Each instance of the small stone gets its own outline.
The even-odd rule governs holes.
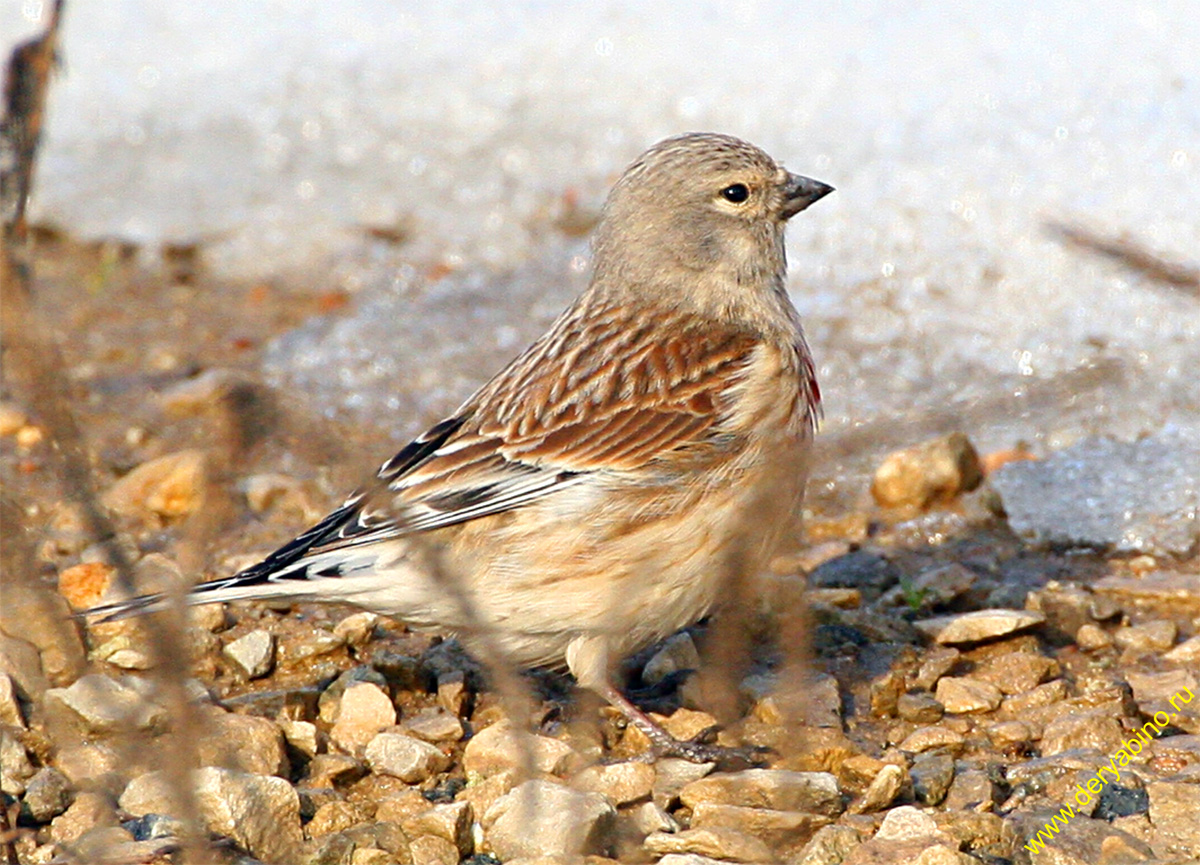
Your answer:
[[[380,617],[376,614],[368,611],[360,611],[344,618],[335,625],[333,633],[347,644],[356,647],[365,645],[371,639]]]
[[[646,837],[643,843],[644,849],[653,855],[660,856],[671,854],[694,854],[720,860],[753,863],[775,862],[776,858],[769,847],[762,841],[749,834],[727,827],[694,828],[675,833],[654,833]]]
[[[90,674],[79,679],[68,688],[56,688],[45,691],[44,708],[52,723],[64,724],[86,735],[107,735],[132,729],[143,731],[158,732],[165,728],[169,717],[164,708],[147,700],[129,683],[98,674]]]
[[[998,790],[986,771],[976,768],[956,769],[954,778],[942,804],[946,812],[976,810],[982,806],[989,809],[997,804]]]
[[[37,773],[24,746],[15,734],[4,728],[0,728],[0,791],[11,796],[18,796],[24,793],[28,781]]]
[[[275,637],[269,632],[258,628],[227,644],[223,650],[223,654],[238,667],[247,680],[265,676],[270,672],[274,664],[275,654]]]
[[[397,865],[398,860],[393,853],[382,849],[369,847],[356,847],[351,854],[349,865]],[[424,860],[418,862],[416,853],[412,853],[413,865],[426,865]]]
[[[944,677],[937,682],[936,698],[945,708],[948,713],[957,714],[988,712],[998,708],[1002,700],[1002,692],[991,683],[968,677]]]
[[[56,768],[46,767],[39,770],[27,783],[22,804],[22,815],[38,823],[45,823],[66,811],[72,801],[72,785],[68,778]]]
[[[690,829],[732,829],[759,840],[774,850],[796,847],[806,842],[822,827],[832,822],[830,817],[802,812],[782,811],[731,805],[700,803],[693,812],[690,824]]]
[[[925,508],[937,503],[947,501],[962,493],[971,491],[979,485],[983,477],[982,467],[976,451],[965,434],[956,432],[891,454],[885,458],[875,473],[870,492],[880,506]]]
[[[492,776],[481,778],[469,777],[467,786],[456,794],[455,800],[459,802],[465,802],[471,805],[473,812],[477,815],[486,814],[489,808],[499,799],[511,791],[516,785],[517,770],[508,770]]]
[[[1084,651],[1099,651],[1109,648],[1114,645],[1114,639],[1110,634],[1098,625],[1091,623],[1085,623],[1078,628],[1075,637],[1076,644]]]
[[[434,836],[449,842],[453,845],[458,858],[470,856],[474,848],[474,838],[472,829],[474,821],[473,809],[468,802],[443,803],[408,817],[400,824],[408,837]]]
[[[907,779],[907,773],[902,767],[891,764],[885,764],[880,770],[872,781],[862,798],[852,809],[852,813],[871,813],[888,808],[896,799],[903,789],[904,783]]]
[[[1124,732],[1119,720],[1106,710],[1095,710],[1086,712],[1075,712],[1049,722],[1043,731],[1040,749],[1043,756],[1051,756],[1082,748],[1094,748],[1105,754],[1114,752],[1120,748]]]
[[[802,772],[768,769],[751,769],[703,778],[686,785],[680,792],[681,802],[694,809],[700,803],[726,804],[786,811],[804,811],[836,817],[842,810],[841,794],[834,776],[823,772]]]
[[[196,510],[203,500],[206,483],[206,456],[202,450],[184,450],[159,457],[138,466],[110,487],[102,497],[104,504],[116,512],[133,516],[153,515],[168,521],[184,517]]]
[[[1065,700],[1067,696],[1066,683],[1061,679],[1056,679],[1038,686],[1025,693],[1006,697],[1002,703],[1000,715],[1010,718],[1023,718],[1031,709],[1048,706]]]
[[[1022,721],[1005,721],[989,725],[986,731],[989,739],[994,747],[1002,751],[1022,750],[1033,740],[1033,731],[1027,723]]]
[[[675,832],[680,830],[679,823],[664,809],[655,802],[645,802],[630,808],[622,809],[619,816],[626,821],[633,835],[643,838],[653,832]]]
[[[317,728],[314,723],[307,721],[293,721],[283,716],[278,722],[286,740],[287,744],[304,756],[310,759],[316,755],[318,747]]]
[[[939,726],[925,726],[918,728],[908,735],[897,747],[903,752],[912,754],[921,753],[938,749],[944,749],[956,754],[961,752],[965,745],[965,737],[960,733],[947,727]]]
[[[844,862],[863,841],[856,830],[848,826],[830,825],[819,830],[798,855],[789,860],[792,865],[833,865]]]
[[[913,806],[901,806],[887,812],[874,838],[881,840],[891,840],[904,841],[937,837],[941,834],[935,821],[932,816]]]
[[[333,800],[320,805],[305,828],[309,837],[315,838],[343,831],[366,821],[368,816],[355,804],[342,800]]]
[[[463,753],[463,765],[468,775],[485,777],[509,770],[521,770],[528,759],[535,772],[556,775],[565,770],[573,751],[567,743],[548,737],[526,733],[515,729],[506,721],[501,721],[478,732],[467,744]]]
[[[416,716],[405,718],[402,722],[403,729],[409,734],[429,742],[456,742],[462,739],[464,732],[462,721],[438,707],[421,710]]]
[[[942,717],[946,708],[930,693],[922,691],[905,693],[899,696],[896,708],[898,716],[904,720],[920,724],[932,724],[938,722]]]
[[[318,788],[343,786],[357,780],[366,774],[366,769],[359,760],[347,755],[334,753],[317,754],[309,763],[307,785]]]
[[[692,783],[710,774],[716,767],[715,763],[699,764],[676,758],[664,758],[657,761],[654,766],[656,774],[653,792],[653,800],[662,807],[670,809],[677,805],[681,790]]]
[[[77,794],[69,807],[52,821],[50,829],[51,838],[56,842],[62,844],[72,844],[85,833],[97,827],[114,826],[118,823],[113,803],[108,796],[96,792],[84,791]]]
[[[686,632],[681,632],[667,639],[657,653],[648,661],[643,669],[641,677],[646,684],[651,685],[657,684],[671,674],[684,670],[697,670],[700,666],[700,658],[692,637]]]
[[[962,654],[958,649],[947,647],[936,646],[925,654],[913,683],[917,688],[927,691],[933,690],[940,678],[948,674],[962,659]]]
[[[917,629],[944,645],[957,645],[973,643],[1004,636],[1042,624],[1045,619],[1044,615],[1036,612],[1016,610],[989,609],[922,620],[914,623]]]
[[[396,724],[395,708],[387,694],[377,685],[370,682],[356,682],[347,686],[341,697],[337,719],[330,732],[330,739],[346,752],[352,754],[357,753],[382,730]]]
[[[206,706],[197,711],[201,719],[201,735],[196,744],[197,756],[201,765],[219,766],[253,774],[287,776],[289,769],[282,730],[273,722],[263,717],[230,713],[216,706]]]
[[[1058,665],[1055,661],[1040,654],[1028,652],[1011,652],[993,656],[982,662],[972,673],[972,678],[992,683],[1005,695],[1023,693],[1035,687],[1059,672]]]
[[[85,562],[67,568],[60,572],[58,579],[58,591],[74,611],[82,610],[97,605],[109,590],[116,578],[117,572],[115,566],[102,562]]]
[[[588,767],[573,777],[571,784],[574,788],[584,792],[593,792],[603,794],[616,806],[624,806],[650,797],[656,776],[654,769],[649,763],[631,761]]]
[[[936,805],[942,802],[955,776],[955,766],[953,757],[945,753],[936,752],[917,755],[909,769],[909,774],[912,780],[915,800],[926,805]]]
[[[1200,813],[1200,784],[1160,781],[1148,784],[1146,790],[1149,796],[1149,818],[1155,828],[1152,844],[1156,850],[1173,851],[1191,856],[1200,851],[1200,821],[1195,816]]]
[[[1157,673],[1144,673],[1132,670],[1127,673],[1125,677],[1133,692],[1134,698],[1143,711],[1155,702],[1166,703],[1174,696],[1182,691],[1194,693],[1200,688],[1196,677],[1192,672],[1180,669]],[[1178,704],[1182,705],[1181,701],[1177,700]],[[1153,711],[1146,713],[1152,715]],[[1167,711],[1172,711],[1164,706]]]
[[[1174,646],[1177,636],[1177,627],[1174,622],[1167,620],[1155,620],[1138,625],[1118,628],[1113,636],[1117,646],[1124,650],[1137,653],[1158,652],[1165,652]]]
[[[401,779],[407,783],[418,783],[447,768],[450,762],[449,757],[436,747],[428,743],[400,733],[382,732],[373,737],[366,747],[364,756],[373,771]]]
[[[500,798],[488,809],[482,820],[486,839],[500,860],[528,857],[603,853],[612,844],[617,813],[601,794],[584,793],[543,780],[530,780]]]
[[[453,843],[441,837],[433,835],[422,835],[412,839],[410,843],[410,853],[413,865],[457,865],[461,858],[460,852]]]
[[[856,550],[821,563],[809,576],[809,585],[815,588],[847,588],[858,589],[864,598],[870,601],[877,600],[886,590],[899,583],[902,574],[899,568],[887,558],[867,550]]]
[[[439,673],[437,677],[437,696],[438,704],[451,714],[457,716],[462,715],[468,694],[465,671],[456,669]]]
[[[1172,663],[1196,665],[1200,664],[1200,635],[1196,635],[1182,642],[1163,655],[1164,659]]]
[[[209,831],[230,837],[255,856],[266,861],[294,861],[301,839],[299,799],[291,784],[282,778],[257,775],[210,767],[193,772],[196,805]],[[178,811],[179,803],[175,801],[168,778],[162,772],[152,772],[132,780],[120,798],[120,808],[136,816],[151,812]]]
[[[7,725],[20,728],[26,728],[24,717],[12,678],[6,673],[0,671],[0,725]]]

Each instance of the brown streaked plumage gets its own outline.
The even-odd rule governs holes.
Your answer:
[[[813,364],[785,288],[784,224],[832,188],[789,173],[755,146],[727,136],[689,133],[656,144],[627,169],[610,194],[594,240],[593,278],[588,288],[546,333],[459,408],[383,465],[373,485],[259,564],[231,577],[199,584],[189,597],[193,603],[277,597],[358,604],[418,626],[460,631],[468,647],[479,648],[478,627],[485,627],[508,661],[523,665],[566,664],[582,684],[603,694],[645,728],[649,721],[612,689],[609,659],[637,650],[704,616],[719,595],[724,560],[736,549],[741,568],[761,565],[790,525],[787,519],[762,521],[757,510],[768,497],[776,515],[797,513],[804,486],[805,460],[820,406]],[[149,596],[88,611],[117,616],[161,606],[161,596]],[[470,596],[468,605],[454,596],[436,576],[444,568]],[[675,752],[703,760],[706,751],[682,745]],[[648,730],[658,746],[669,747],[660,730]]]

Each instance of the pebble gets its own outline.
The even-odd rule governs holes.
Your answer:
[[[24,793],[28,781],[37,773],[25,747],[15,733],[0,727],[0,791],[14,797]]]
[[[298,796],[292,785],[282,778],[252,774],[211,767],[206,767],[193,772],[196,805],[209,831],[230,837],[254,856],[265,861],[294,861],[302,838]],[[136,816],[173,810],[167,806],[174,800],[166,775],[160,772],[151,772],[133,779],[119,799],[120,808]]]
[[[824,772],[803,772],[773,769],[751,769],[737,772],[715,775],[691,782],[682,788],[679,795],[682,802],[693,809],[700,803],[725,804],[785,811],[803,811],[835,817],[842,812],[841,794],[834,775]]]
[[[168,521],[185,517],[197,509],[203,500],[206,483],[207,461],[202,450],[185,450],[162,456],[141,464],[111,486],[102,497],[103,503],[117,513],[135,516],[155,516]]]
[[[410,843],[410,853],[412,860],[412,865],[456,865],[462,858],[459,851],[452,842],[435,835],[422,835],[414,838]]]
[[[501,721],[478,732],[469,740],[463,753],[462,762],[468,776],[486,777],[510,770],[522,771],[527,761],[535,772],[553,775],[561,774],[566,768],[574,752],[568,744],[557,739],[516,730],[508,721]]]
[[[944,749],[956,754],[961,752],[965,745],[965,737],[956,731],[943,726],[924,726],[916,729],[903,739],[897,747],[902,752],[914,754],[940,749]]]
[[[28,642],[0,633],[0,672],[12,680],[16,692],[34,700],[42,698],[50,683],[46,680],[37,648]]]
[[[46,690],[43,706],[51,725],[62,724],[85,735],[107,735],[132,730],[158,732],[166,727],[168,720],[167,712],[163,707],[147,700],[133,685],[133,680],[111,678],[101,674],[89,674],[79,679],[69,687]]]
[[[930,693],[922,691],[901,694],[897,699],[896,712],[901,719],[920,724],[932,724],[938,722],[942,717],[946,708]]]
[[[116,579],[117,571],[115,567],[104,562],[85,562],[63,569],[58,575],[58,591],[67,601],[73,610],[87,609],[100,603]]]
[[[680,632],[667,639],[646,664],[641,675],[642,680],[649,685],[657,684],[671,674],[684,670],[696,670],[700,668],[700,656],[691,635],[686,632]]]
[[[859,590],[863,598],[869,601],[877,600],[885,591],[898,584],[902,575],[900,569],[886,557],[868,550],[855,550],[824,562],[812,571],[809,577],[809,585],[815,588],[846,588]]]
[[[935,695],[938,702],[942,704],[946,712],[953,714],[962,714],[986,712],[994,710],[1000,706],[1003,696],[999,688],[989,682],[969,677],[943,677],[938,681]]]
[[[373,771],[401,779],[407,783],[418,783],[447,768],[450,762],[449,757],[438,748],[428,743],[401,733],[382,732],[372,737],[363,755]]]
[[[256,629],[225,645],[223,655],[235,664],[245,678],[250,679],[260,678],[269,674],[274,665],[276,644],[274,635],[264,629]]]
[[[472,806],[466,802],[456,802],[437,805],[407,818],[400,825],[408,837],[431,836],[451,842],[458,858],[470,856],[474,849],[474,814]]]
[[[914,623],[917,629],[944,645],[960,645],[978,642],[1004,636],[1042,624],[1046,617],[1039,612],[1019,610],[989,609],[922,620]]]
[[[341,697],[336,721],[330,731],[330,737],[344,752],[351,754],[359,753],[381,731],[396,724],[396,710],[390,698],[377,684],[359,681],[347,685]]]
[[[838,825],[830,825],[819,830],[799,854],[789,860],[792,865],[833,865],[844,862],[858,846],[862,845],[862,838],[856,830],[848,826]]]
[[[733,829],[764,842],[773,851],[792,849],[807,842],[821,828],[833,822],[830,817],[802,812],[784,811],[721,804],[701,803],[693,810],[690,825],[690,829]]]
[[[959,431],[889,454],[876,470],[871,487],[872,496],[880,506],[926,508],[936,503],[945,502],[964,492],[977,488],[984,477],[978,454],[966,435]]]
[[[571,785],[578,790],[603,794],[614,806],[621,807],[650,798],[656,777],[654,767],[646,762],[628,761],[587,767],[572,778]]]
[[[7,725],[24,729],[25,725],[24,715],[13,680],[6,672],[0,672],[0,725]]]
[[[917,755],[909,768],[909,775],[912,781],[914,796],[918,802],[930,806],[940,804],[945,797],[955,776],[955,760],[950,754],[943,752],[931,752]]]
[[[1106,754],[1120,749],[1124,731],[1119,720],[1104,709],[1086,712],[1073,712],[1046,724],[1041,737],[1040,750],[1043,756],[1051,756],[1082,748],[1094,748]]]
[[[41,769],[27,782],[21,807],[22,816],[36,823],[45,823],[66,811],[72,802],[73,794],[71,782],[61,771],[52,767],[46,767]]]
[[[307,721],[294,721],[286,717],[282,717],[277,721],[289,746],[297,751],[304,757],[310,759],[316,755],[318,746],[317,728],[314,723]]]
[[[319,806],[305,827],[306,834],[312,839],[346,830],[366,821],[368,817],[359,806],[344,800],[334,800],[323,803]]]
[[[1200,819],[1196,819],[1200,811],[1200,784],[1169,781],[1156,781],[1145,786],[1149,799],[1149,819],[1154,827],[1153,845],[1156,849],[1185,852],[1195,855],[1200,851]]]
[[[50,836],[56,842],[62,844],[72,844],[85,833],[95,828],[118,825],[113,801],[106,795],[92,791],[82,791],[76,794],[68,809],[51,821]]]
[[[1139,653],[1164,652],[1174,647],[1178,632],[1177,625],[1171,620],[1156,620],[1137,625],[1118,628],[1113,635],[1116,645],[1123,650]]]
[[[765,863],[777,861],[775,855],[765,843],[752,835],[727,827],[693,828],[676,833],[657,832],[647,836],[643,843],[646,852],[658,856],[673,854],[694,854],[720,860],[751,863]]]
[[[1115,641],[1109,633],[1099,626],[1093,623],[1085,623],[1078,628],[1075,635],[1075,641],[1081,650],[1090,652],[1099,651],[1112,647]]]
[[[1033,652],[1011,652],[994,656],[980,663],[971,675],[974,679],[986,681],[994,685],[1006,696],[1026,692],[1059,673],[1058,664],[1052,659]]]
[[[876,775],[859,801],[854,804],[851,813],[871,813],[888,808],[901,793],[908,778],[908,774],[904,768],[893,764],[885,764]]]
[[[1200,635],[1196,635],[1182,642],[1163,655],[1164,659],[1172,663],[1188,665],[1200,665]]]
[[[71,620],[69,606],[60,596],[35,582],[6,578],[3,588],[3,602],[0,606],[0,631],[34,646],[37,650],[41,672],[50,684],[62,686],[75,681],[86,670],[86,654],[80,631]]]
[[[616,811],[601,794],[580,792],[545,780],[530,780],[497,799],[484,814],[482,823],[486,837],[495,854],[503,861],[520,857],[583,855],[602,853],[612,845],[616,820]]]
[[[334,626],[333,634],[350,646],[359,647],[368,643],[372,637],[380,618],[377,614],[367,611],[361,611],[345,617]]]
[[[215,706],[198,708],[201,734],[195,744],[200,765],[214,765],[254,774],[288,776],[289,768],[283,732],[277,724],[265,718],[250,715],[234,714]]]
[[[416,716],[403,718],[402,723],[404,730],[409,734],[429,742],[456,742],[462,739],[464,732],[463,723],[456,717],[438,707],[422,709]]]

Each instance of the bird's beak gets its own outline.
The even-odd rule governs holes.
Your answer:
[[[835,190],[832,186],[810,178],[789,173],[788,179],[784,187],[784,202],[781,212],[783,219],[788,219]]]

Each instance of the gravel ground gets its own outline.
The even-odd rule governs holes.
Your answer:
[[[718,743],[763,747],[761,767],[729,768],[648,757],[641,735],[550,672],[525,675],[526,701],[503,700],[488,673],[450,642],[353,609],[255,604],[194,609],[177,629],[130,621],[83,627],[67,614],[113,590],[112,547],[95,543],[65,492],[43,413],[8,366],[0,412],[4,589],[0,639],[0,758],[10,862],[418,863],[561,861],[845,863],[1180,863],[1200,859],[1200,616],[1194,485],[1165,515],[1171,547],[1101,543],[1063,529],[1061,499],[1089,504],[1089,472],[1052,474],[1056,525],[1044,532],[1026,503],[1016,532],[1005,514],[1006,473],[1036,471],[1020,450],[979,456],[961,434],[921,443],[882,461],[861,507],[813,514],[794,551],[757,579],[733,649],[716,621],[679,634],[627,663],[633,694],[680,738],[719,726]],[[87,445],[101,502],[119,528],[115,540],[144,586],[226,571],[288,538],[331,505],[380,454],[387,433],[360,423],[342,427],[259,381],[263,346],[314,314],[337,315],[348,299],[319,285],[215,282],[186,248],[146,272],[126,250],[43,233],[38,244],[38,305],[61,338],[73,409]],[[812,652],[795,650],[797,609],[810,609]],[[1189,445],[1169,438],[1158,458],[1185,464]],[[183,676],[159,661],[172,644],[188,656]],[[1119,452],[1094,447],[1092,459],[1124,459]]]

